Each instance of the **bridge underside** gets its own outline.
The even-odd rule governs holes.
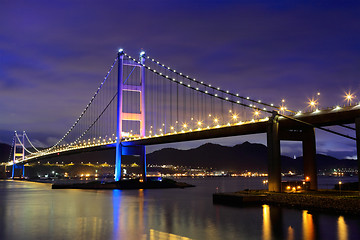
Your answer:
[[[280,140],[293,141],[301,141],[303,148],[304,174],[305,181],[308,182],[310,190],[317,190],[316,144],[315,127],[321,127],[355,123],[356,127],[356,135],[357,155],[360,160],[360,105],[353,107],[348,107],[340,109],[336,109],[322,110],[321,112],[304,114],[293,117],[301,121],[310,124],[310,126],[288,118],[280,117],[272,118],[266,122],[258,122],[235,126],[222,127],[222,128],[188,132],[182,134],[161,136],[153,138],[126,141],[122,143],[123,146],[142,145],[150,145],[186,141],[235,136],[262,133],[267,133],[268,157],[269,191],[281,192],[281,171]],[[360,161],[358,161],[358,169],[360,169]],[[359,176],[359,191],[360,189],[360,174]]]
[[[219,138],[244,135],[263,133],[267,133],[269,121],[264,121],[262,122],[256,122],[239,125],[235,125],[198,131],[194,130],[190,132],[180,133],[176,134],[160,135],[156,137],[138,139],[134,139],[122,142],[122,146],[145,145],[151,145],[187,141],[200,140],[214,138]],[[332,109],[328,110],[323,110],[318,113],[309,113],[296,116],[292,116],[292,118],[308,123],[316,127],[322,127],[346,124],[353,124],[358,117],[360,117],[360,107],[358,104],[357,106],[344,108],[340,110],[336,110]],[[278,117],[279,129],[284,130],[282,133],[283,140],[291,140],[292,137],[295,140],[299,140],[299,136],[297,135],[296,130],[301,130],[309,127],[309,125],[305,125],[299,122],[282,117]]]
[[[155,137],[128,141],[123,141],[122,144],[123,146],[144,145],[152,145],[169,143],[189,141],[200,140],[215,138],[219,138],[235,136],[254,134],[261,133],[265,133],[267,128],[268,122],[260,122],[256,123],[252,123],[240,125],[223,127],[219,128],[213,128],[199,131],[197,130],[171,135],[172,134]]]

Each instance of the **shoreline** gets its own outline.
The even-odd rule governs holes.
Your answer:
[[[134,189],[132,190],[141,189],[155,189],[178,188],[182,188],[195,187],[195,185],[187,184],[189,183],[179,182],[169,179],[162,179],[161,181],[157,180],[150,180],[146,182],[142,182],[138,179],[122,180],[117,182],[113,181],[107,181],[109,182],[101,181],[75,182],[71,183],[67,182],[55,182],[51,180],[25,179],[15,179],[11,181],[19,181],[48,184],[51,184],[51,189],[82,189],[93,190],[112,190],[116,189],[123,190],[127,190]]]
[[[266,204],[276,206],[306,210],[314,212],[321,212],[337,214],[342,214],[360,216],[360,193],[357,191],[344,191],[340,192],[335,190],[320,190],[312,192],[288,193],[277,193],[265,191],[257,191],[244,191],[229,193],[217,193],[213,194],[213,203],[216,204],[239,207],[242,207]]]

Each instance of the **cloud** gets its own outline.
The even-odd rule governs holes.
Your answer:
[[[354,91],[360,91],[359,75],[360,51],[360,30],[359,3],[354,1],[340,2],[331,0],[324,3],[295,3],[259,1],[185,1],[181,2],[149,1],[112,1],[108,3],[76,1],[39,1],[35,3],[24,1],[5,1],[0,10],[0,130],[23,129],[40,136],[38,144],[48,144],[56,139],[46,141],[45,135],[62,136],[79,116],[104,77],[116,54],[116,49],[122,47],[131,55],[137,55],[141,47],[151,56],[176,69],[199,80],[268,102],[277,104],[285,97],[288,109],[306,109],[307,98],[320,91],[320,108],[343,103],[342,94],[350,88]],[[319,135],[318,151],[327,152],[331,149],[344,153],[350,151],[349,157],[354,148],[337,138]],[[298,153],[300,149],[284,142],[283,153]],[[248,137],[259,142],[265,142],[264,137]],[[230,144],[230,140],[221,140],[225,144]],[[10,137],[3,137],[7,142]]]

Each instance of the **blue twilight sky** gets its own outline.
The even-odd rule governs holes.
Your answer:
[[[265,101],[278,103],[285,97],[288,108],[299,110],[306,109],[308,99],[320,92],[320,108],[343,104],[343,93],[350,90],[360,95],[360,1],[255,1],[215,1],[211,0],[189,1],[185,0],[177,1],[120,1],[116,0],[100,1],[83,0],[35,1],[2,0],[0,4],[0,142],[11,143],[13,130],[26,130],[39,146],[52,144],[68,130],[86,105],[106,73],[116,54],[117,49],[121,47],[134,57],[143,48],[148,55],[197,79]],[[325,153],[342,158],[355,156],[355,142],[317,131],[317,149],[319,153]],[[245,141],[265,143],[265,135],[255,135],[211,141],[227,145],[234,145]],[[288,155],[301,155],[301,144],[284,142],[281,152]],[[199,141],[175,145],[182,148],[194,147],[204,142]],[[147,148],[150,151],[164,146]]]

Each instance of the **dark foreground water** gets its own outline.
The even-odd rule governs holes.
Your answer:
[[[216,205],[212,205],[212,193],[219,191],[234,191],[246,188],[263,188],[262,178],[207,178],[205,179],[182,179],[183,181],[197,185],[197,187],[184,189],[141,190],[51,190],[50,184],[15,181],[0,181],[0,239],[25,239],[29,240],[54,239],[131,239],[139,240],[146,239],[177,240],[196,239],[307,239],[360,239],[360,218],[326,214],[310,213],[305,210],[299,210],[266,206],[247,208],[236,208]],[[339,180],[332,178],[320,178],[319,183],[328,187]]]

